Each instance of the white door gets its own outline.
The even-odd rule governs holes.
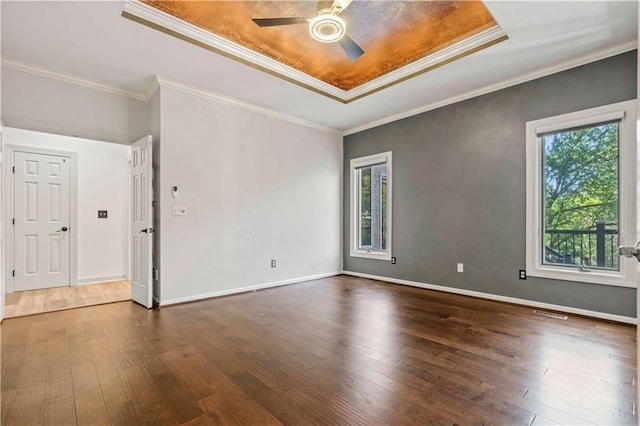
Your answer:
[[[15,152],[14,157],[15,172],[14,181],[14,262],[15,290],[19,291],[64,286],[68,286],[70,282],[70,161],[70,157],[22,152]]]
[[[131,168],[132,200],[132,217],[131,230],[132,234],[131,255],[131,296],[134,301],[150,309],[153,303],[152,258],[153,230],[153,215],[152,204],[153,200],[152,181],[153,170],[152,165],[152,136],[146,136],[132,144]]]

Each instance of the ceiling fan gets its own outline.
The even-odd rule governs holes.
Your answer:
[[[329,7],[325,7],[329,1],[319,1],[317,16],[313,17],[291,17],[269,18],[256,18],[252,19],[258,26],[263,27],[277,26],[308,23],[310,35],[319,42],[330,43],[338,42],[348,57],[353,61],[359,58],[364,52],[362,48],[346,33],[346,24],[340,16],[353,0],[334,0]]]

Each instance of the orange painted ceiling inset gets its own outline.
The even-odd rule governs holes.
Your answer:
[[[354,1],[341,15],[347,25],[347,31],[351,38],[364,49],[365,54],[352,63],[337,43],[320,43],[311,38],[307,24],[302,24],[262,28],[253,23],[252,18],[288,17],[313,17],[317,15],[318,3],[311,1],[201,1],[179,0],[141,0],[146,4],[262,54],[343,90],[350,90],[464,39],[497,25],[483,3],[479,1]]]

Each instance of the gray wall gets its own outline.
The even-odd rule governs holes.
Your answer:
[[[69,83],[42,77],[8,68],[2,67],[2,114],[1,118],[4,125],[17,128],[117,143],[129,144],[149,133],[149,110],[146,102]]]
[[[455,104],[345,137],[344,144],[344,174],[349,176],[349,159],[386,151],[393,151],[393,255],[397,257],[397,263],[349,257],[349,177],[344,182],[344,270],[471,290],[632,317],[636,316],[636,289],[534,278],[518,280],[518,270],[525,268],[525,122],[537,119],[636,98],[636,52],[634,51]],[[464,262],[465,273],[456,273],[456,262]]]

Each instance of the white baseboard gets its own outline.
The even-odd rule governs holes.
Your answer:
[[[97,277],[78,279],[77,285],[82,285],[102,283],[118,281],[126,280],[126,275],[120,275],[116,276]]]
[[[535,301],[504,296],[450,287],[430,284],[406,280],[367,274],[349,271],[342,271],[343,274],[353,276],[415,287],[467,296],[521,305],[558,311],[596,318],[619,322],[629,324],[639,324],[636,318],[606,313],[577,308],[558,305]]]
[[[160,306],[167,306],[175,304],[183,303],[218,297],[270,288],[304,282],[339,275],[343,272],[340,271],[326,273],[303,277],[296,278],[280,281],[261,284],[232,289],[209,293],[172,299],[164,300],[160,301]]]

